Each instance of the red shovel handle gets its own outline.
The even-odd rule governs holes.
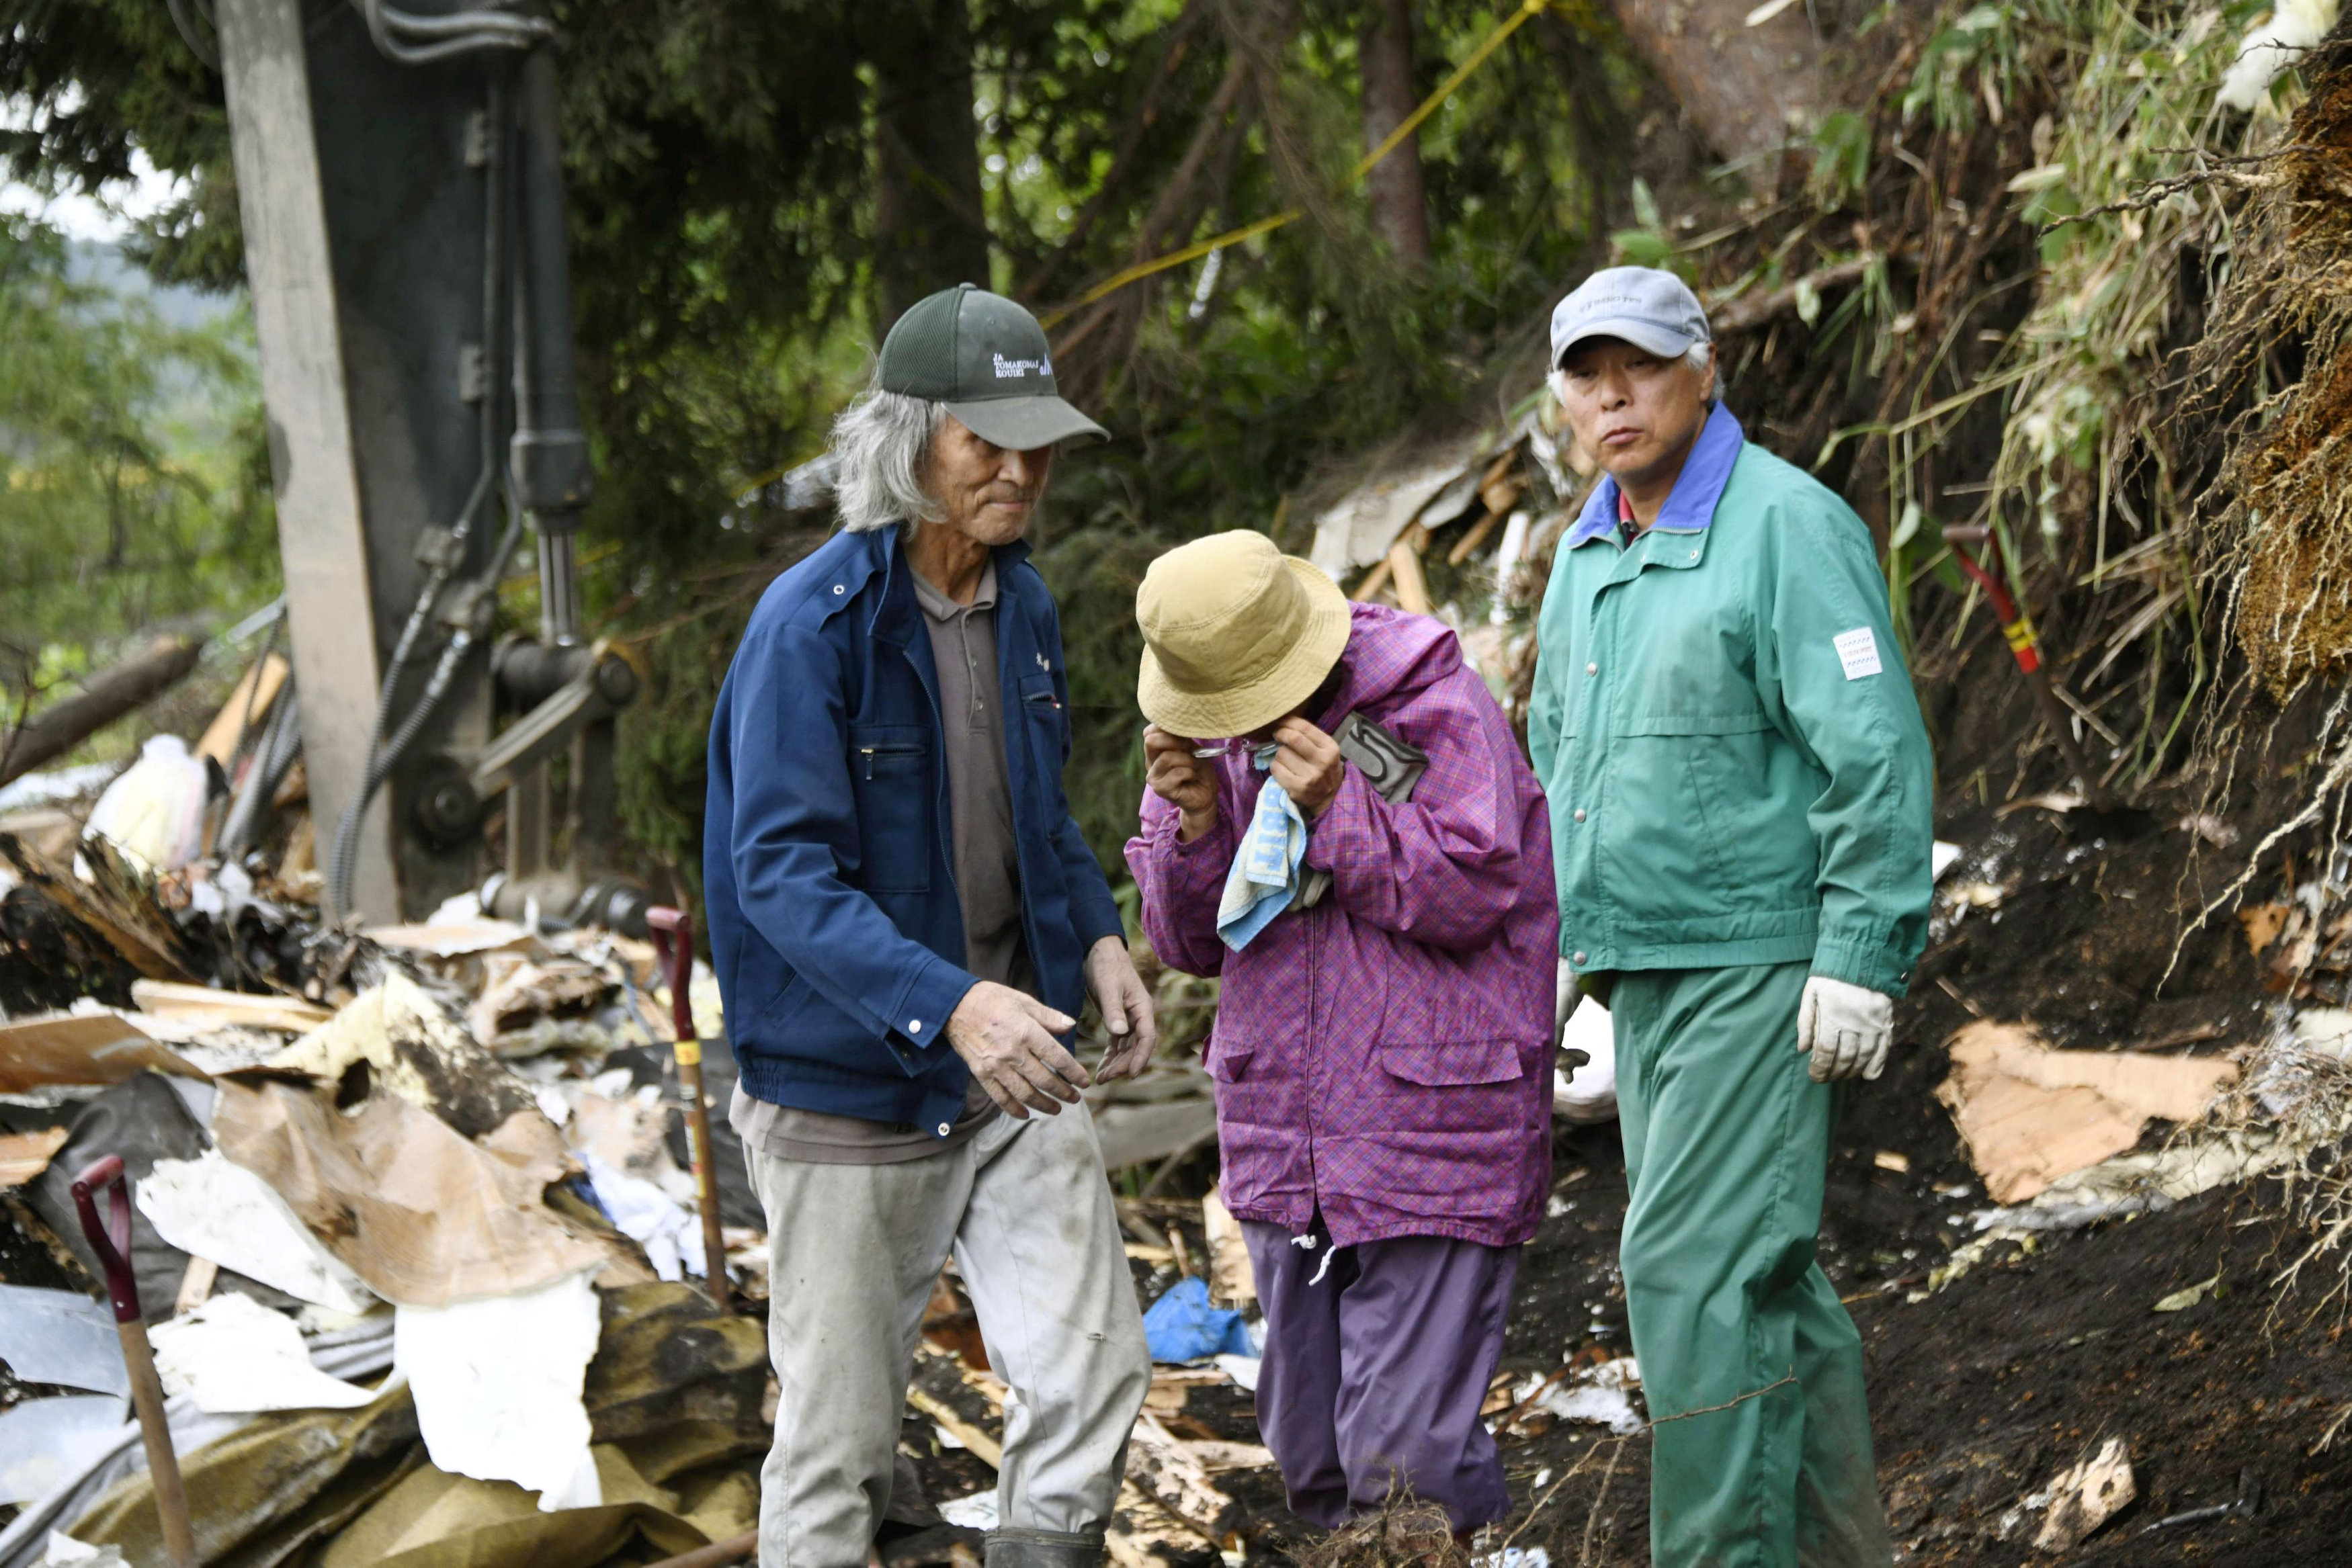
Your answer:
[[[691,916],[683,910],[667,906],[654,906],[646,913],[652,937],[666,971],[671,997],[675,1034],[680,1041],[696,1039],[690,996],[693,953]]]
[[[124,1166],[120,1155],[108,1155],[92,1163],[70,1184],[84,1234],[101,1262],[118,1323],[139,1322],[142,1313],[131,1261],[131,1199]],[[110,1191],[110,1216],[102,1222],[94,1197],[101,1189]]]

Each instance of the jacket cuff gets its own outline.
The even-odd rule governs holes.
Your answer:
[[[937,1062],[936,1048],[944,1048],[949,1018],[977,982],[976,977],[925,951],[887,1021],[883,1040],[908,1076],[919,1076]]]
[[[1813,974],[1855,985],[1899,999],[1907,994],[1915,960],[1907,960],[1883,944],[1826,936],[1817,941],[1811,969]]]
[[[1368,825],[1370,787],[1354,765],[1344,763],[1341,784],[1324,810],[1308,823],[1307,845],[1302,862],[1310,868],[1335,873],[1350,842],[1360,838]]]
[[[1074,925],[1080,940],[1082,952],[1088,952],[1105,937],[1115,936],[1126,942],[1126,926],[1115,898],[1109,892],[1108,883],[1097,879],[1098,885],[1074,902]]]

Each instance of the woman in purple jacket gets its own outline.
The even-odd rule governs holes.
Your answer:
[[[1503,1517],[1509,1507],[1500,1458],[1477,1414],[1499,1359],[1518,1251],[1541,1219],[1549,1170],[1550,1048],[1558,928],[1546,799],[1496,705],[1442,622],[1346,599],[1326,575],[1245,530],[1201,538],[1157,559],[1138,593],[1150,789],[1127,858],[1142,893],[1143,926],[1163,962],[1223,981],[1205,1068],[1215,1082],[1224,1201],[1243,1224],[1269,1331],[1256,1402],[1297,1515],[1327,1529],[1384,1501],[1397,1482],[1447,1510],[1458,1532]]]

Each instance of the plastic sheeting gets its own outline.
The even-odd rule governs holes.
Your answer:
[[[0,1413],[0,1505],[31,1502],[77,1473],[109,1448],[124,1421],[127,1405],[121,1395],[58,1396],[24,1402]]]
[[[110,1309],[79,1292],[0,1284],[0,1356],[19,1382],[68,1387],[123,1396],[130,1393],[129,1376]]]

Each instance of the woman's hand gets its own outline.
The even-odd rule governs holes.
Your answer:
[[[1147,764],[1147,783],[1151,791],[1176,807],[1181,815],[1180,841],[1190,843],[1215,826],[1218,819],[1218,775],[1205,759],[1193,756],[1194,741],[1170,734],[1153,724],[1143,732]]]
[[[1281,722],[1273,734],[1279,746],[1271,764],[1272,777],[1284,787],[1310,822],[1328,805],[1345,779],[1345,764],[1335,739],[1304,718],[1293,717]]]

